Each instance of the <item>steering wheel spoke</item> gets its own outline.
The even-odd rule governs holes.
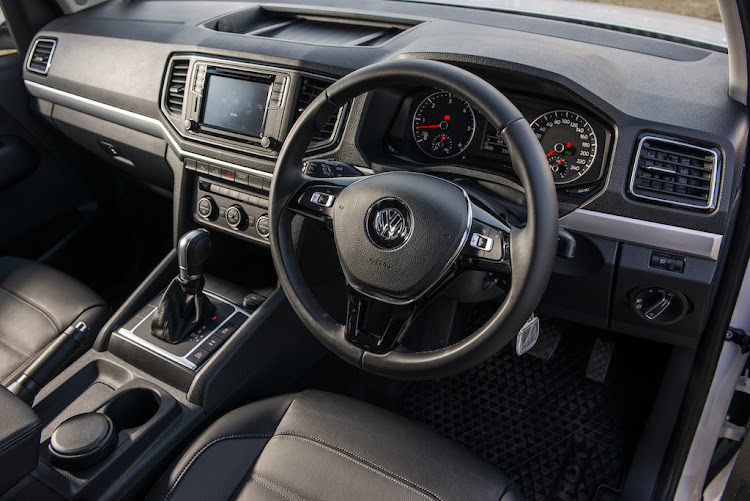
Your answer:
[[[460,255],[459,264],[462,268],[507,274],[511,274],[511,259],[510,252],[512,235],[520,230],[494,216],[472,202],[472,222],[469,234]]]
[[[328,178],[324,179],[314,178],[302,174],[300,181],[301,186],[290,202],[288,208],[293,211],[306,217],[320,221],[330,227],[332,223],[335,201],[343,189],[360,179],[359,177]]]
[[[386,353],[392,350],[402,339],[419,311],[421,302],[417,302],[401,305],[388,303],[363,295],[348,285],[347,300],[347,315],[345,327],[346,339],[354,345],[374,353]]]

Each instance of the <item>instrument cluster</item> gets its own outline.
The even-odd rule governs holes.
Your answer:
[[[508,147],[497,129],[460,97],[447,91],[431,89],[415,93],[406,97],[387,138],[392,152],[418,164],[460,163],[487,170],[513,172]],[[544,149],[555,183],[560,187],[576,186],[573,191],[586,194],[586,185],[596,186],[602,178],[612,134],[601,120],[592,113],[570,104],[510,95],[510,99],[525,116]]]

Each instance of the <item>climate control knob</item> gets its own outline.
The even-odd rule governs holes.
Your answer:
[[[217,214],[218,210],[217,206],[213,199],[208,196],[203,196],[199,201],[197,205],[197,210],[199,215],[205,219],[211,220],[215,218]]]
[[[229,207],[226,212],[225,216],[227,224],[231,227],[235,229],[239,229],[243,227],[247,222],[247,216],[242,207],[236,204]]]

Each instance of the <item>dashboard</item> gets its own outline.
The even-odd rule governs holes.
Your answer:
[[[575,239],[575,255],[559,257],[540,313],[678,345],[695,346],[716,292],[715,285],[732,234],[727,230],[736,207],[748,136],[747,109],[728,96],[728,55],[721,51],[563,21],[445,5],[367,0],[356,5],[336,0],[255,3],[181,0],[108,3],[53,21],[38,34],[27,55],[23,77],[36,111],[61,133],[111,163],[174,196],[176,233],[200,224],[259,245],[267,245],[269,191],[278,152],[291,128],[313,99],[338,78],[368,64],[395,58],[433,59],[463,67],[490,82],[518,107],[542,143],[557,188],[561,226]],[[524,196],[505,145],[496,128],[449,89],[386,86],[355,99],[329,118],[308,148],[308,166],[324,177],[354,172],[364,175],[392,170],[420,170],[456,181],[490,208],[503,208],[522,221]],[[669,297],[672,306],[656,319],[647,317],[643,304]],[[38,65],[37,50],[48,58]]]

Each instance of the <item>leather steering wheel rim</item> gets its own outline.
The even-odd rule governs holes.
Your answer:
[[[470,72],[448,64],[427,60],[403,59],[374,64],[353,72],[334,83],[311,103],[287,136],[278,158],[270,191],[270,240],[272,255],[281,285],[292,307],[306,327],[328,348],[345,361],[368,372],[399,379],[426,379],[448,376],[480,364],[511,342],[539,303],[550,278],[557,248],[558,206],[554,183],[541,145],[527,122],[516,108],[500,91]],[[414,84],[448,90],[464,99],[500,131],[509,149],[512,163],[525,191],[528,216],[525,228],[513,230],[509,245],[512,262],[510,288],[504,301],[492,318],[476,331],[455,344],[437,350],[416,352],[392,351],[377,354],[353,344],[346,338],[346,328],[324,311],[304,281],[293,246],[291,225],[295,213],[289,207],[300,191],[301,167],[307,146],[332,113],[359,95],[383,87]]]

